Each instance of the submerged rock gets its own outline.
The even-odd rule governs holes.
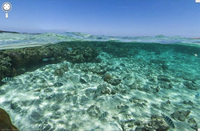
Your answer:
[[[161,82],[159,85],[160,88],[169,89],[171,89],[173,86],[171,83]]]
[[[170,78],[168,76],[164,75],[160,75],[158,77],[157,75],[157,79],[160,81],[169,82],[171,82]]]
[[[17,103],[13,103],[13,101],[10,105],[10,108],[13,110],[17,112],[20,112],[22,110],[19,104]]]
[[[193,130],[198,130],[198,125],[194,118],[190,118],[189,120],[188,118],[188,122],[191,128],[195,129]]]
[[[115,78],[116,79],[112,79],[108,82],[112,85],[115,86],[120,84],[121,83],[121,79]]]
[[[94,76],[94,74],[91,78],[91,82],[100,82],[101,80],[101,78],[97,76]]]
[[[85,91],[85,95],[88,97],[93,98],[96,92],[96,90],[94,89],[86,89]]]
[[[65,97],[65,101],[68,102],[72,102],[73,100],[73,96],[75,96],[71,93],[67,93]]]
[[[63,76],[63,71],[60,69],[56,69],[54,73],[55,76],[59,76],[59,77]]]
[[[190,113],[192,111],[187,110],[187,111],[182,110],[180,111],[176,111],[172,114],[171,115],[172,118],[177,119],[180,121],[185,121],[185,120]]]
[[[108,112],[103,112],[99,117],[99,119],[103,121],[106,120],[107,115],[108,117]]]
[[[135,97],[133,97],[129,99],[130,102],[135,104],[135,106],[144,107],[142,106],[147,106],[147,103],[149,103],[145,100],[139,99]]]
[[[194,83],[196,82],[186,81],[184,84],[187,88],[193,90],[197,90],[198,89],[196,84]]]
[[[90,106],[87,110],[87,113],[92,117],[99,117],[101,113],[100,108],[94,105]]]
[[[145,124],[140,125],[137,127],[136,127],[135,131],[166,131],[170,128],[161,116],[152,115],[151,118],[151,120],[147,123],[143,123]]]
[[[117,108],[118,110],[119,108],[120,112],[124,112],[128,111],[129,107],[128,105],[122,104],[120,105],[118,105]]]
[[[58,102],[57,104],[56,102],[56,104],[50,106],[50,110],[55,111],[55,112],[59,110],[61,107]]]
[[[104,85],[99,85],[97,88],[96,93],[97,95],[106,94],[111,94],[111,90],[107,85],[103,84]]]
[[[105,82],[106,81],[107,82],[111,80],[112,78],[112,76],[111,75],[106,73],[103,78]]]
[[[51,129],[51,125],[47,124],[45,124],[42,129],[43,130],[50,130]]]
[[[80,104],[85,105],[89,100],[86,96],[82,96],[80,100]]]
[[[110,84],[114,86],[119,85],[121,83],[121,79],[115,78],[109,74],[105,74],[103,78],[104,80],[105,81]]]
[[[42,116],[39,112],[35,111],[33,111],[30,116],[32,121],[34,122],[39,121],[39,119],[43,118],[42,117]]]
[[[137,120],[131,119],[129,120],[124,121],[121,123],[121,127],[125,130],[129,130],[127,129],[132,128],[135,126],[135,122]],[[136,123],[137,124],[141,125],[140,124],[140,123]],[[138,120],[138,122],[139,122],[139,121]]]
[[[95,60],[98,55],[98,53],[92,42],[62,42],[56,44],[48,45],[37,47],[30,47],[18,49],[14,49],[2,50],[0,53],[0,80],[4,78],[5,77],[12,77],[23,73],[28,69],[32,70],[40,67],[45,64],[62,62],[62,61],[66,60],[73,63],[79,63],[95,61]],[[64,75],[62,73],[68,70],[62,68],[55,71],[55,75],[60,76]],[[71,49],[67,51],[66,48],[67,48]]]
[[[124,84],[129,86],[134,85],[135,79],[131,74],[126,74],[123,79],[123,82]]]
[[[183,101],[183,104],[189,105],[193,106],[195,104],[193,102],[189,100],[188,101],[184,100],[186,101]]]
[[[18,131],[18,129],[12,124],[9,114],[4,110],[0,108],[0,129],[1,131],[5,130],[12,131]]]
[[[53,85],[56,87],[60,87],[64,84],[58,82]]]
[[[71,77],[70,75],[70,80],[74,83],[78,83],[80,80],[79,76],[77,75],[72,75]]]
[[[84,78],[80,78],[80,82],[83,84],[86,84],[87,83],[85,79]]]
[[[3,95],[7,92],[5,90],[0,89],[0,95]]]
[[[68,71],[69,70],[67,65],[64,66],[55,70],[54,75],[57,76],[62,77],[64,73]]]
[[[198,98],[200,98],[200,93],[196,93],[195,97]]]

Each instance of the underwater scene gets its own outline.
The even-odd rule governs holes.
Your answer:
[[[73,131],[152,131],[197,131],[200,127],[200,63],[200,39],[196,38],[159,36],[127,37],[123,37],[99,35],[92,35],[76,32],[54,33],[42,33],[34,34],[10,32],[2,32],[0,35],[0,108],[4,109],[9,115],[15,130],[28,131]]]

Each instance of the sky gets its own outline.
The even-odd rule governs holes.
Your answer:
[[[9,17],[7,20],[5,17],[5,13],[2,9],[0,12],[0,30],[6,30],[13,31],[34,33],[47,32],[80,32],[99,35],[126,36],[153,36],[158,35],[175,36],[196,37],[200,37],[200,3],[195,3],[195,0],[6,0],[12,4],[12,10],[8,13]],[[2,2],[0,4],[3,4],[3,0]]]

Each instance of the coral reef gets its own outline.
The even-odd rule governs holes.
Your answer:
[[[0,53],[0,81],[5,77],[10,77],[18,75],[23,73],[28,70],[32,70],[37,68],[41,66],[41,65],[53,63],[61,62],[65,60],[69,61],[73,63],[91,62],[94,61],[98,54],[97,50],[95,49],[93,44],[91,43],[83,42],[62,42],[52,45],[47,45],[39,47],[30,47],[26,48],[16,49],[1,50]],[[61,76],[63,71],[67,71],[67,69],[58,69],[55,73],[56,75]]]
[[[171,115],[172,118],[177,119],[180,121],[185,121],[185,120],[190,113],[190,111],[188,110],[186,111],[182,110],[180,111],[176,111],[172,114]]]
[[[135,131],[152,131],[150,130],[154,131],[152,130],[161,131],[166,131],[170,128],[164,120],[163,117],[154,115],[152,117],[151,115],[151,120],[147,123],[142,124],[135,129]]]
[[[194,129],[194,130],[198,130],[198,125],[194,118],[190,118],[189,117],[188,122],[190,125],[190,127]]]
[[[130,130],[169,130],[174,127],[178,129],[184,126],[185,130],[197,130],[199,121],[199,88],[200,82],[199,77],[200,57],[196,57],[190,52],[193,47],[189,48],[178,45],[170,45],[135,43],[105,42],[64,42],[53,45],[11,50],[4,50],[0,51],[0,76],[3,81],[9,81],[0,87],[0,105],[9,111],[15,125],[21,130],[29,130],[30,126],[34,130]],[[161,113],[167,115],[161,117]],[[178,50],[179,46],[183,50]],[[169,125],[174,122],[174,126]]]
[[[115,78],[115,77],[107,73],[103,76],[104,81],[105,81],[110,84],[116,86],[121,83],[121,80],[119,78]]]
[[[191,82],[192,81],[187,81],[183,84],[189,89],[194,90],[200,89],[200,86],[198,85],[193,81]]]

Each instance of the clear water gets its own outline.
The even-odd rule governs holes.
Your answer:
[[[2,33],[0,36],[0,46],[2,49],[28,46],[32,46],[63,41],[105,41],[105,45],[108,41],[111,46],[113,41],[121,41],[121,43],[111,47],[112,49],[108,50],[106,49],[99,52],[98,58],[102,62],[73,63],[66,61],[53,64],[48,64],[33,71],[30,71],[14,77],[12,81],[7,82],[0,87],[0,107],[4,109],[10,114],[13,124],[22,131],[43,130],[117,130],[134,130],[138,127],[137,122],[141,125],[148,123],[153,115],[161,116],[162,113],[171,118],[176,126],[175,130],[193,130],[192,125],[188,122],[190,118],[194,118],[196,123],[200,123],[200,68],[200,49],[198,45],[200,40],[187,38],[158,36],[154,37],[120,37],[94,36],[80,33],[44,34],[6,34]],[[177,111],[187,111],[191,111],[189,115],[185,117],[181,116],[173,118],[171,114]],[[144,42],[148,43],[148,47],[140,46],[137,42]],[[168,44],[164,46],[155,46],[156,43]],[[63,70],[61,75],[54,73],[59,70]],[[122,42],[133,42],[128,44]],[[100,44],[98,48],[103,48]],[[122,52],[127,49],[130,50]]]
[[[155,42],[153,43],[170,44],[188,44],[199,45],[200,43],[200,39],[196,39],[181,37],[174,37],[162,36],[162,35],[151,37],[151,36],[131,37],[127,37],[107,36],[103,36],[92,35],[81,33],[70,32],[67,32],[63,33],[50,33],[34,34],[30,34],[4,33],[0,33],[0,51],[1,49],[14,48],[19,48],[24,47],[37,46],[65,41],[111,41],[130,42],[143,42],[150,43]]]

